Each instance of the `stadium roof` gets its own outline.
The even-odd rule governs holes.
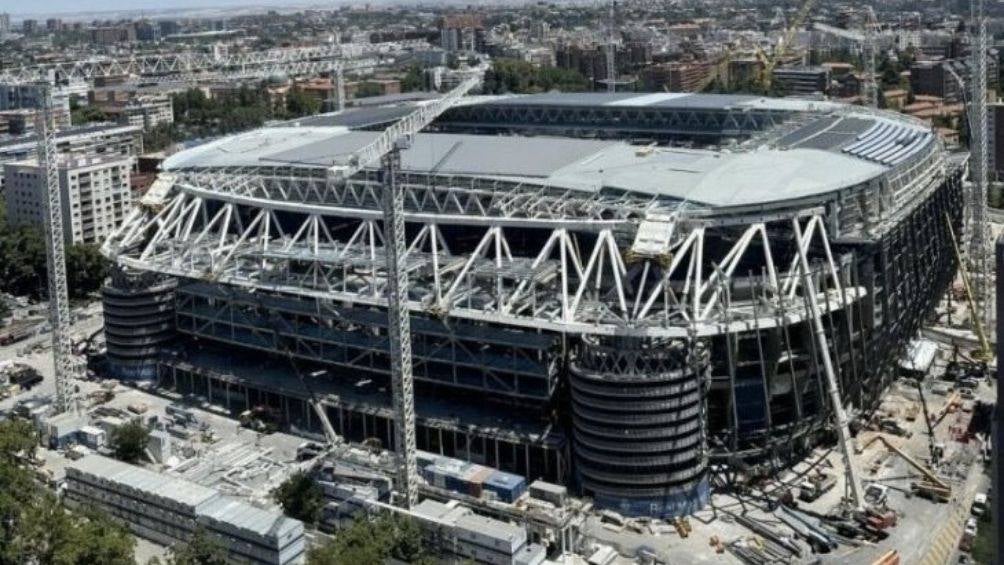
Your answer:
[[[589,93],[474,98],[475,104],[604,105],[715,108],[756,108],[803,114],[802,118],[769,139],[735,148],[691,149],[668,146],[638,146],[625,141],[538,136],[482,135],[471,133],[422,133],[402,155],[403,171],[466,176],[530,183],[585,192],[623,191],[717,208],[775,203],[819,196],[864,183],[881,175],[931,144],[935,136],[923,126],[832,103],[747,96],[681,94]],[[351,154],[376,138],[377,132],[352,129],[352,111],[311,120],[315,125],[278,125],[226,138],[174,155],[163,163],[164,170],[227,167],[292,167],[323,168],[346,164]],[[375,113],[403,114],[407,106],[364,108],[355,123],[368,123]]]

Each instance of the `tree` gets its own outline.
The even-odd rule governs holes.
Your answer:
[[[167,124],[161,123],[144,132],[143,137],[143,146],[145,151],[152,152],[160,151],[167,148],[184,137],[174,124]]]
[[[421,67],[417,65],[411,65],[406,74],[401,81],[401,88],[402,92],[409,92],[423,90],[425,84],[423,71]]]
[[[87,244],[78,244],[68,247],[66,254],[66,268],[68,275],[68,285],[71,297],[78,298],[83,297],[94,292],[100,288],[109,272],[109,262],[100,252],[99,248],[95,245]]]
[[[225,548],[200,527],[196,529],[192,537],[187,544],[180,544],[172,547],[170,556],[168,560],[168,565],[227,565],[227,553]]]
[[[131,421],[121,426],[112,433],[110,443],[116,458],[126,462],[133,463],[139,460],[145,453],[149,435],[148,430],[138,421]]]
[[[357,85],[355,93],[356,98],[366,98],[380,95],[382,91],[380,85],[374,82],[362,82]]]
[[[102,122],[108,120],[108,115],[95,106],[83,106],[71,111],[71,123],[74,125],[80,125],[93,122]]]
[[[421,530],[418,524],[411,518],[395,514],[381,514],[375,518],[365,517],[356,521],[348,528],[338,533],[334,539],[322,545],[313,547],[308,554],[308,565],[353,565],[359,563],[381,563],[391,558],[413,564],[431,564],[436,562],[433,556],[423,548]]]
[[[286,100],[286,111],[288,116],[293,118],[307,116],[316,114],[320,111],[321,103],[316,97],[310,95],[298,88],[293,88],[287,93]]]
[[[306,473],[301,471],[293,474],[274,491],[273,497],[280,505],[286,514],[309,524],[316,524],[320,518],[324,503],[324,495],[322,490],[312,478]]]
[[[528,62],[511,59],[496,59],[485,75],[483,91],[490,94],[521,93],[536,93],[554,90],[566,92],[578,92],[590,90],[589,81],[577,70],[548,67],[537,67]]]
[[[33,473],[23,465],[24,458],[31,454],[37,444],[37,437],[32,425],[24,420],[9,419],[0,422],[0,565],[28,563],[49,564],[72,564],[99,563],[113,565],[126,565],[133,562],[135,540],[127,531],[97,512],[73,513],[61,506],[53,493],[47,490],[34,480]]]

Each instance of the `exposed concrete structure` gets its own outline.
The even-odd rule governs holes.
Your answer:
[[[944,215],[960,228],[962,160],[950,157],[926,125],[900,116],[836,104],[743,96],[621,93],[483,97],[450,110],[403,151],[399,184],[405,189],[411,317],[419,448],[566,484],[625,514],[667,516],[689,512],[707,503],[712,462],[755,473],[814,444],[831,421],[824,357],[813,337],[813,310],[822,318],[841,400],[857,410],[870,410],[893,377],[900,352],[948,284],[956,268]],[[268,404],[298,429],[319,429],[307,401],[317,395],[339,435],[394,442],[386,385],[389,369],[380,180],[374,171],[362,172],[343,187],[329,182],[326,170],[374,139],[377,133],[314,121],[250,132],[178,154],[165,162],[160,187],[104,248],[120,265],[177,277],[176,320],[181,346],[163,353],[160,385],[203,396],[236,412]],[[328,372],[303,381],[288,368],[289,355]]]

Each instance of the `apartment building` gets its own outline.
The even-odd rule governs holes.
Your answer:
[[[131,202],[130,175],[133,161],[130,157],[108,156],[104,157],[72,157],[61,160],[58,165],[59,181],[62,200],[66,244],[88,243],[98,244],[120,225]],[[7,220],[11,225],[43,224],[46,210],[44,174],[35,159],[7,164],[4,168]]]
[[[145,130],[150,130],[161,124],[174,124],[173,103],[167,95],[146,95],[135,97],[127,102],[101,106],[102,111],[114,118],[120,124],[139,127]]]
[[[143,153],[142,130],[139,126],[102,124],[76,127],[58,131],[56,135],[57,151],[62,155],[85,156],[118,156],[129,157],[134,160]],[[4,166],[8,163],[30,159],[36,157],[37,141],[36,135],[32,134],[0,140],[0,191],[5,184]]]

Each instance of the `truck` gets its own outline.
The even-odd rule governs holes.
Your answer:
[[[888,499],[888,493],[889,487],[875,483],[870,483],[865,488],[864,497],[865,501],[872,507],[879,507],[884,506]]]
[[[11,385],[15,385],[19,387],[23,390],[29,390],[43,380],[43,376],[37,370],[30,366],[22,364],[14,364],[5,370],[7,380]]]
[[[804,501],[811,502],[817,499],[825,493],[832,489],[837,483],[836,478],[828,474],[820,473],[805,478],[799,485],[799,498]]]
[[[0,329],[0,346],[5,346],[26,339],[35,333],[39,326],[41,321],[40,319],[29,319],[25,320],[19,320],[12,323],[8,326]]]

